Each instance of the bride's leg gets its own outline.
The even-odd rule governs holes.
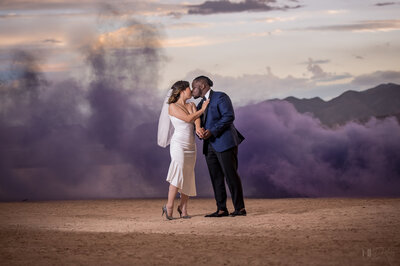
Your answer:
[[[181,193],[180,208],[181,206],[182,214],[183,216],[187,216],[188,215],[187,210],[187,208],[189,196],[185,194]]]
[[[168,214],[170,216],[172,216],[173,212],[174,202],[176,195],[179,189],[171,184],[170,183],[168,197],[168,201],[166,205]]]

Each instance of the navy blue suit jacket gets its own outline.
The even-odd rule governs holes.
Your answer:
[[[201,125],[204,129],[208,129],[213,135],[208,139],[214,149],[218,152],[222,152],[239,145],[244,139],[244,138],[235,127],[233,123],[235,118],[234,112],[233,108],[232,103],[228,95],[224,93],[211,90],[209,98],[210,98],[210,102],[204,114],[200,117],[201,121]],[[200,109],[203,103],[203,99],[198,105],[198,109]]]

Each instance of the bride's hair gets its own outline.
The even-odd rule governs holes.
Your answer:
[[[171,95],[168,100],[168,104],[174,103],[177,102],[180,96],[181,91],[183,91],[187,88],[191,86],[190,85],[188,81],[178,81],[174,83],[171,88],[172,92]]]

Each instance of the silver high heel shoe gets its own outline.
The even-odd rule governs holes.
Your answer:
[[[182,210],[181,210],[179,205],[178,204],[177,210],[180,215],[180,218],[189,219],[192,217],[188,215],[185,216],[182,216]]]
[[[169,220],[173,220],[172,216],[169,216],[167,210],[166,206],[165,204],[162,208],[162,217],[164,214],[165,213],[167,219]]]

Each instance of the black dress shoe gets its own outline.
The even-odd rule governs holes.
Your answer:
[[[229,216],[229,212],[226,210],[225,209],[222,213],[218,213],[221,211],[218,210],[215,212],[204,216],[207,217],[218,217]]]
[[[246,214],[247,214],[245,209],[241,209],[243,210],[236,210],[233,212],[229,214],[233,217],[238,216],[246,216]]]

